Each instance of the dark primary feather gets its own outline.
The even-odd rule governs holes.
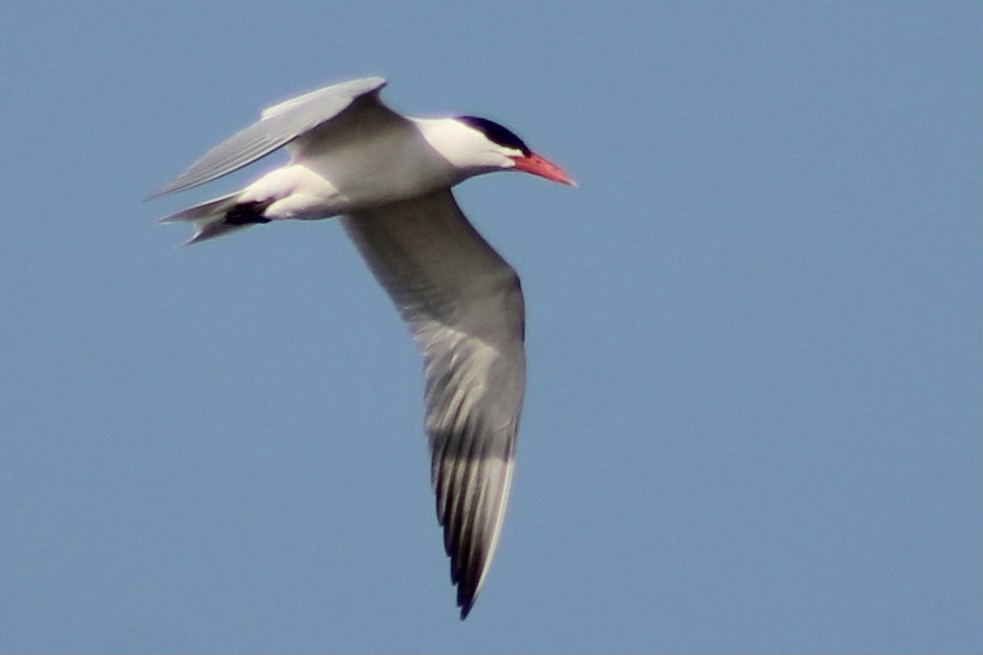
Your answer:
[[[451,559],[451,579],[457,586],[457,600],[462,618],[466,617],[481,586],[496,547],[509,494],[516,436],[524,389],[525,359],[523,347],[524,305],[517,275],[464,218],[449,189],[430,195],[343,217],[344,227],[406,321],[425,360],[426,431],[428,435],[432,462],[431,480],[436,496],[436,511],[444,532],[445,548]]]

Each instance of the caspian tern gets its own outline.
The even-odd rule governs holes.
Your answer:
[[[291,160],[240,190],[169,215],[162,222],[188,221],[196,227],[191,244],[257,224],[287,219],[320,219],[339,216],[347,233],[406,322],[425,361],[425,425],[431,457],[431,480],[462,619],[466,618],[485,579],[499,539],[510,490],[517,430],[525,384],[524,302],[517,274],[471,225],[456,203],[450,188],[473,175],[513,169],[572,186],[574,182],[561,168],[531,151],[517,135],[490,120],[469,116],[433,119],[407,118],[387,108],[378,97],[386,82],[380,78],[365,78],[329,86],[263,109],[260,120],[212,149],[153,197],[193,188],[231,173],[285,146]]]

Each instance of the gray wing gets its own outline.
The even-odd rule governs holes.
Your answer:
[[[371,77],[332,85],[291,99],[263,110],[259,121],[235,134],[210,150],[177,178],[154,194],[151,198],[183,190],[203,184],[235,171],[261,158],[318,126],[334,118],[362,97],[368,96],[369,101],[378,102],[378,92],[387,84],[383,78]]]
[[[524,303],[517,275],[468,222],[448,189],[434,194],[342,218],[347,232],[405,320],[425,360],[425,425],[431,453],[431,481],[435,492],[438,520],[443,527],[445,548],[451,559],[451,579],[457,586],[457,602],[465,619],[483,582],[497,545],[507,504],[513,469],[513,457],[525,382]]]

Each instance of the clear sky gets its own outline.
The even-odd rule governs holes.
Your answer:
[[[979,2],[833,2],[443,3],[325,2],[4,2],[0,8],[0,166],[4,230],[0,243],[0,651],[223,652],[283,651],[980,652],[983,608],[981,549],[981,8]],[[141,199],[272,103],[321,85],[371,74],[388,77],[387,102],[410,115],[476,114],[500,121],[571,172],[581,186],[573,190],[527,176],[500,174],[467,182],[458,197],[478,228],[520,273],[527,300],[529,376],[511,507],[496,561],[470,619],[459,622],[429,488],[420,361],[396,313],[335,222],[264,226],[192,248],[177,248],[190,234],[156,218],[233,188],[272,162],[187,193],[144,204]]]

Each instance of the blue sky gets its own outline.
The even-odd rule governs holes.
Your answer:
[[[0,255],[0,651],[143,652],[315,651],[974,652],[981,650],[981,178],[981,7],[973,2],[692,3],[398,3],[5,3],[0,10],[0,71],[4,229]],[[410,115],[477,114],[500,121],[571,172],[581,186],[572,190],[518,174],[487,176],[461,186],[458,197],[476,225],[521,274],[527,302],[529,375],[512,501],[496,563],[468,622],[459,622],[432,506],[422,416],[420,362],[400,320],[335,222],[265,226],[193,248],[176,248],[189,234],[155,219],[249,180],[269,162],[178,197],[140,201],[271,103],[328,83],[370,74],[386,76],[389,105]]]

